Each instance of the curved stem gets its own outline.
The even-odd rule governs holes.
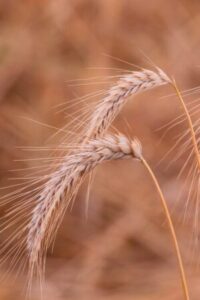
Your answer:
[[[158,182],[152,170],[146,160],[142,157],[141,156],[141,161],[146,168],[154,183],[158,192],[167,220],[171,234],[175,249],[178,263],[180,272],[181,280],[185,298],[185,300],[190,300],[187,282],[181,254],[175,231],[173,223],[167,206],[166,201],[164,197]]]
[[[172,85],[175,90],[180,101],[186,116],[188,123],[191,134],[191,136],[196,156],[199,169],[200,171],[200,157],[197,142],[193,125],[189,112],[186,106],[180,91],[177,85],[175,80],[173,80],[172,83]]]

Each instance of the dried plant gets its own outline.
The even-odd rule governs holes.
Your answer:
[[[86,139],[92,137],[97,137],[103,134],[108,128],[111,124],[114,119],[120,111],[127,101],[127,98],[132,95],[137,94],[143,91],[147,90],[163,85],[170,83],[171,81],[167,75],[159,68],[157,68],[157,72],[151,71],[152,70],[143,69],[140,71],[135,71],[121,77],[117,83],[109,90],[103,100],[100,101],[100,102],[94,110],[88,125],[85,129],[86,130],[85,137]]]
[[[142,155],[141,145],[136,139],[132,141],[125,136],[121,135],[109,135],[104,137],[104,133],[108,128],[127,100],[128,96],[168,83],[173,84],[166,74],[157,67],[157,72],[146,70],[135,72],[121,77],[117,84],[110,89],[105,97],[97,106],[89,119],[89,123],[84,129],[84,136],[78,144],[69,146],[70,150],[68,154],[58,159],[57,169],[49,174],[40,178],[36,177],[30,178],[30,184],[23,186],[12,194],[6,196],[3,204],[9,203],[17,198],[21,198],[16,208],[12,208],[7,215],[8,219],[2,226],[3,230],[8,227],[15,226],[20,218],[26,217],[25,219],[12,234],[10,239],[1,250],[2,253],[7,251],[10,246],[10,251],[6,253],[5,260],[16,251],[13,260],[15,262],[28,251],[28,273],[29,287],[35,272],[42,280],[44,273],[46,251],[54,239],[59,226],[68,207],[72,205],[79,188],[86,175],[90,173],[96,166],[104,161],[129,158],[132,157],[141,161],[151,176],[158,192],[164,209],[174,243],[180,270],[185,299],[189,299],[188,289],[181,256],[176,236],[167,205],[156,178],[153,172]],[[18,245],[11,247],[12,243],[17,239],[19,241]],[[26,199],[30,196],[30,200]]]
[[[85,0],[60,1],[1,1],[0,8],[1,21],[0,70],[0,181],[0,300],[25,299],[21,292],[26,280],[32,244],[27,241],[32,218],[37,205],[42,207],[41,195],[47,191],[47,183],[58,183],[59,171],[68,158],[85,151],[87,144],[107,137],[107,131],[116,133],[118,129],[129,137],[138,136],[144,147],[144,155],[155,173],[166,199],[174,224],[188,272],[191,298],[199,299],[199,272],[198,268],[200,220],[200,129],[199,70],[198,64],[199,48],[200,1],[176,1],[173,5],[168,1],[119,1]],[[175,299],[182,299],[176,269],[176,261],[171,249],[173,245],[168,238],[168,226],[162,225],[162,215],[155,187],[139,161],[131,158],[120,162],[112,161],[94,169],[87,174],[83,185],[77,181],[78,195],[71,198],[70,192],[64,200],[69,208],[57,235],[54,229],[53,234],[57,238],[48,249],[46,274],[43,289],[44,299],[120,300],[141,299],[145,300],[168,299],[170,294]],[[41,265],[45,260],[44,242],[41,242],[41,252],[33,270],[42,278]],[[175,75],[178,85],[173,79],[163,76],[151,61],[155,61]],[[37,282],[33,281],[31,299],[41,299]],[[145,82],[142,91],[140,84],[142,76]],[[162,126],[162,131],[156,133],[153,129]],[[151,70],[140,69],[141,64]],[[147,77],[149,71],[152,90]],[[155,87],[153,76],[158,76]],[[79,171],[75,166],[71,174]],[[6,282],[1,280],[8,273]],[[13,283],[11,279],[16,276],[17,280]],[[161,93],[163,99],[157,99]],[[53,182],[53,173],[57,176]],[[162,142],[158,143],[163,133]],[[24,269],[24,274],[18,274]]]
[[[110,125],[115,117],[119,112],[125,103],[128,96],[138,93],[142,91],[150,89],[154,87],[166,84],[172,81],[168,77],[161,69],[157,68],[157,72],[150,71],[145,69],[139,72],[132,72],[132,74],[126,75],[120,78],[117,84],[109,90],[107,95],[101,102],[94,111],[90,121],[88,127],[86,127],[86,133],[85,137],[87,140],[91,136],[96,138],[102,135]],[[48,182],[48,184],[44,191],[44,194],[50,190],[52,194],[56,194],[57,184],[59,188],[62,192],[62,186],[60,187],[60,181],[63,177],[69,180],[69,185],[73,185],[73,180],[71,184],[70,182],[71,178],[69,177],[75,175],[80,172],[80,164],[76,162],[76,158],[78,161],[78,155],[84,153],[85,148],[84,142],[82,145],[83,147],[80,152],[75,151],[75,153],[69,156],[67,156],[67,160],[73,158],[74,162],[70,163],[70,169],[68,164],[66,164],[69,169],[68,172],[64,163]],[[68,184],[65,182],[64,186],[68,189]],[[47,201],[51,201],[52,197],[48,195],[49,200]],[[56,178],[58,178],[58,183],[56,182]],[[54,188],[50,189],[51,185]],[[43,207],[46,207],[45,203]]]
[[[174,244],[180,269],[181,276],[185,297],[188,300],[189,298],[188,290],[181,256],[174,228],[165,200],[155,176],[149,165],[143,157],[140,143],[136,139],[132,141],[122,135],[116,135],[94,140],[92,140],[87,144],[78,152],[66,157],[61,167],[56,173],[52,174],[51,179],[47,182],[43,191],[38,199],[38,203],[33,211],[33,214],[30,222],[28,226],[28,231],[27,246],[29,254],[29,279],[31,279],[37,267],[38,275],[41,275],[41,270],[44,265],[44,255],[55,235],[57,229],[67,208],[75,196],[82,181],[87,174],[99,164],[105,161],[128,158],[132,157],[141,161],[149,173],[152,178],[160,197],[169,226]]]
[[[140,154],[140,148],[137,141],[130,141],[124,136],[120,135],[118,136],[110,136],[97,140],[93,140],[81,147],[81,149],[65,157],[61,166],[56,172],[52,174],[50,180],[47,181],[41,194],[40,194],[30,222],[28,226],[29,231],[27,241],[27,246],[29,254],[30,266],[30,272],[32,273],[34,268],[39,265],[39,272],[40,270],[44,253],[49,246],[52,240],[66,210],[72,202],[84,177],[99,164],[104,161],[120,159],[131,157],[139,158]]]

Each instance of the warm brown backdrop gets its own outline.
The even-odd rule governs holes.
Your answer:
[[[9,1],[0,1],[0,180],[1,186],[8,184],[9,170],[20,166],[14,161],[27,155],[16,147],[21,146],[40,146],[56,131],[36,123],[37,121],[59,128],[70,122],[72,115],[81,104],[70,108],[74,98],[109,86],[106,76],[120,74],[112,68],[135,69],[135,67],[110,57],[112,56],[143,67],[152,68],[150,60],[176,78],[182,89],[191,88],[199,84],[200,67],[199,62],[200,38],[200,2],[188,0],[172,1],[152,0],[51,0]],[[155,190],[145,171],[138,162],[120,161],[106,164],[98,168],[91,190],[89,213],[87,223],[84,217],[84,205],[86,186],[80,191],[73,212],[68,212],[58,234],[53,254],[49,253],[47,263],[47,284],[44,290],[44,299],[56,300],[71,299],[97,300],[102,299],[128,300],[133,299],[145,300],[150,299],[183,299],[173,248]],[[189,223],[183,226],[184,202],[187,197],[183,195],[177,203],[177,193],[183,184],[183,180],[177,180],[177,175],[186,157],[173,163],[171,168],[166,168],[173,155],[156,167],[157,163],[175,142],[177,134],[186,128],[184,123],[171,131],[159,145],[159,141],[163,131],[155,131],[161,126],[173,119],[182,111],[176,98],[161,98],[173,92],[168,86],[131,99],[115,122],[116,127],[124,133],[139,137],[144,147],[144,153],[157,175],[172,211],[185,261],[191,291],[192,299],[199,299],[198,248],[194,256],[191,244],[193,228]],[[0,299],[24,299],[21,293],[24,279],[19,278],[15,284],[8,282],[1,284]],[[101,76],[100,83],[91,80],[89,85],[72,86],[69,80]],[[55,105],[66,101],[66,110],[58,114]],[[60,134],[50,141],[56,144],[64,136]],[[40,299],[39,293],[35,287],[32,299]],[[36,157],[42,155],[39,151],[28,155]],[[87,100],[89,105],[96,99]],[[4,234],[0,239],[1,244],[5,238]]]

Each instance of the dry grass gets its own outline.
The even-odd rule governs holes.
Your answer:
[[[161,200],[168,223],[175,249],[179,266],[184,295],[186,300],[190,300],[188,287],[179,246],[174,227],[167,204],[157,180],[151,168],[142,155],[140,143],[136,141],[129,141],[128,138],[122,135],[114,136],[107,136],[101,139],[97,138],[111,125],[114,118],[120,110],[128,96],[139,91],[172,82],[162,70],[158,69],[158,74],[145,70],[142,72],[133,73],[131,77],[126,75],[108,92],[108,96],[100,103],[94,111],[83,141],[75,147],[71,145],[69,154],[59,158],[59,162],[55,171],[38,179],[37,176],[32,177],[29,184],[21,187],[14,192],[3,197],[2,205],[10,204],[14,201],[23,198],[18,203],[17,208],[14,206],[6,216],[7,220],[2,224],[2,232],[8,228],[16,225],[17,228],[6,241],[2,249],[1,254],[5,253],[2,263],[14,255],[11,265],[16,265],[20,259],[26,255],[23,251],[28,249],[28,290],[31,289],[33,277],[35,273],[40,280],[41,288],[45,269],[46,252],[55,238],[55,235],[61,223],[67,208],[72,207],[79,188],[85,176],[99,164],[105,161],[114,160],[122,158],[133,157],[139,159],[146,168],[153,180]],[[174,84],[175,89],[186,113],[190,127],[191,133],[195,147],[197,148],[197,144],[194,133],[190,116],[179,91],[175,83]],[[24,222],[18,227],[19,218],[26,218],[28,214],[27,211],[33,204],[35,198],[36,204],[31,212],[31,219]],[[53,156],[53,165],[54,167],[57,159]],[[94,136],[96,139],[89,141],[90,136]],[[11,242],[15,244],[12,249]],[[27,237],[23,238],[26,231]],[[34,186],[40,184],[39,188]],[[44,184],[41,183],[46,180]]]
[[[101,100],[99,104],[95,108],[88,126],[86,130],[86,140],[90,137],[97,137],[101,136],[112,123],[115,118],[119,113],[126,102],[128,97],[132,95],[140,93],[142,91],[148,90],[171,82],[168,77],[161,69],[157,68],[157,73],[149,70],[144,70],[124,75],[120,79],[115,86],[111,87],[111,88],[106,94],[105,98]]]
[[[198,66],[199,46],[199,3],[195,1],[141,1],[62,1],[52,2],[5,2],[0,4],[1,27],[0,116],[1,186],[9,185],[10,169],[27,169],[29,177],[33,170],[43,170],[37,176],[44,176],[53,172],[51,164],[54,157],[63,157],[66,147],[79,137],[85,123],[80,121],[89,120],[96,104],[104,97],[115,79],[123,77],[123,73],[131,74],[134,67],[100,53],[105,53],[126,61],[150,68],[140,49],[158,65],[175,77],[184,89],[199,85],[199,70]],[[87,223],[84,218],[85,199],[87,192],[87,179],[77,194],[73,210],[66,213],[55,243],[54,252],[48,251],[45,297],[49,299],[147,299],[168,299],[169,295],[176,300],[183,299],[176,273],[177,266],[171,251],[171,244],[168,239],[168,231],[163,220],[163,213],[155,201],[156,194],[151,182],[139,164],[132,166],[128,160],[123,162],[117,161],[100,166],[90,187],[90,199]],[[128,136],[138,136],[143,141],[145,156],[154,169],[167,201],[175,225],[187,272],[192,299],[199,299],[198,242],[199,227],[198,223],[198,170],[190,130],[177,100],[173,97],[159,98],[172,92],[168,86],[141,95],[129,102],[115,119],[113,126]],[[182,91],[182,95],[190,115],[197,144],[199,144],[199,109],[197,96],[198,89]],[[22,299],[20,292],[25,279],[22,275],[12,287],[1,284],[0,294],[2,299]],[[1,233],[1,250],[11,231],[20,229],[20,226]],[[34,300],[41,298],[36,285],[33,295]],[[27,173],[22,170],[15,177],[27,178]],[[56,146],[67,134],[69,138],[60,147]],[[44,160],[54,148],[55,156],[48,160]],[[6,209],[10,207],[9,203],[0,211],[3,217],[6,213]],[[13,190],[9,188],[1,191],[2,197]],[[15,146],[24,146],[28,151],[22,152]],[[5,270],[13,267],[11,259]],[[20,182],[14,178],[13,185]],[[30,206],[25,211],[30,211],[34,208]],[[74,86],[70,79],[80,86]],[[15,200],[16,210],[19,203]],[[17,163],[15,159],[24,159]],[[1,227],[5,224],[2,218]],[[154,130],[163,127],[161,131]],[[51,135],[51,139],[44,143]],[[14,245],[11,240],[10,247]],[[25,118],[19,118],[22,114]],[[163,133],[163,139],[159,145]]]
[[[136,141],[129,141],[126,137],[121,135],[122,136],[108,136],[98,140],[92,140],[88,143],[75,151],[74,153],[63,158],[63,162],[57,171],[50,175],[50,179],[45,184],[37,198],[37,202],[28,225],[28,233],[27,242],[29,261],[29,265],[30,281],[35,270],[39,276],[44,263],[44,256],[46,251],[49,247],[62,220],[67,208],[74,205],[73,204],[74,199],[85,176],[99,164],[110,160],[123,159],[129,157],[139,158],[139,147]]]

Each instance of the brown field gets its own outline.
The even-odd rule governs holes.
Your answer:
[[[15,183],[8,178],[19,176],[9,170],[36,166],[41,162],[36,160],[49,154],[41,150],[35,151],[25,151],[20,147],[38,147],[48,145],[56,145],[64,140],[65,134],[62,130],[57,134],[58,129],[68,124],[68,130],[75,130],[69,123],[76,119],[74,126],[83,120],[84,108],[89,107],[92,111],[94,103],[101,97],[94,96],[81,102],[75,102],[75,98],[104,89],[108,89],[116,79],[107,76],[115,76],[126,70],[137,70],[137,66],[153,69],[155,64],[174,77],[183,91],[199,86],[200,78],[199,52],[200,48],[200,2],[188,0],[173,1],[149,0],[86,0],[12,1],[0,1],[0,187]],[[85,217],[87,182],[83,184],[77,196],[73,209],[67,212],[57,235],[53,251],[49,248],[46,268],[46,284],[43,290],[43,298],[51,300],[130,300],[175,300],[184,299],[175,255],[167,224],[154,185],[140,162],[119,160],[103,164],[96,169],[90,188],[89,207],[87,219]],[[167,201],[174,223],[183,257],[190,290],[191,300],[200,299],[199,270],[199,249],[198,192],[192,197],[187,209],[187,219],[184,218],[192,176],[187,177],[188,167],[183,176],[178,175],[188,156],[188,150],[177,160],[176,156],[181,150],[183,145],[179,144],[165,159],[161,160],[174,145],[179,135],[187,129],[187,122],[182,122],[166,132],[161,127],[179,116],[183,112],[177,97],[169,96],[175,92],[170,86],[163,86],[131,98],[115,120],[114,125],[119,131],[131,137],[137,136],[142,143],[144,155],[155,172]],[[23,293],[25,277],[19,275],[13,283],[17,271],[12,271],[7,280],[0,281],[0,300],[25,299]],[[40,300],[41,296],[38,287],[33,284],[32,300]],[[187,105],[200,96],[196,93],[184,98]],[[10,234],[3,231],[0,235],[0,247]],[[198,102],[194,102],[195,121],[200,116]],[[5,275],[9,266],[0,267],[0,274]],[[2,196],[12,189],[0,190]],[[34,158],[34,160],[16,162],[25,158]],[[5,209],[0,209],[1,216],[5,215]]]

